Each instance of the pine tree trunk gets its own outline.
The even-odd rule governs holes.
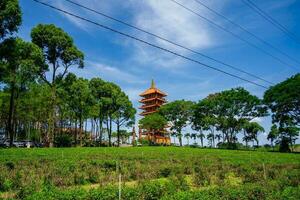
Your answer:
[[[117,126],[117,144],[119,148],[120,145],[120,126],[119,121],[118,119]]]
[[[102,124],[103,126],[103,121],[101,117],[99,117],[99,133],[100,141],[99,139],[100,143],[100,147],[102,145],[103,131],[103,129],[102,131],[103,127]]]
[[[271,145],[274,152],[274,148],[273,141],[271,138]]]
[[[55,86],[54,84],[51,88],[51,110],[49,114],[50,114],[48,122],[49,122],[48,127],[47,135],[48,143],[49,147],[53,147],[54,132],[55,126],[55,112],[56,90]]]
[[[83,123],[82,120],[82,116],[80,113],[79,124],[79,129],[80,133],[79,131],[80,135],[79,134],[80,138],[80,145],[82,148],[82,132],[83,126],[82,128]]]
[[[179,136],[179,141],[181,147],[182,145],[182,136]]]
[[[7,130],[9,134],[10,140],[10,147],[12,147],[13,143],[14,136],[13,125],[14,124],[13,119],[14,104],[15,88],[15,83],[12,83],[11,86],[11,91],[10,100],[9,111],[8,122],[8,126]]]
[[[112,134],[112,120],[110,115],[109,120],[109,146],[112,146],[111,140]]]
[[[75,146],[77,145],[77,131],[78,133],[77,126],[77,119],[75,119],[75,132],[74,136]]]

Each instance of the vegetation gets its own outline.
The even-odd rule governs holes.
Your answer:
[[[299,95],[300,87],[300,74],[296,74],[296,75],[272,87],[266,91],[264,97],[264,101],[268,106],[272,112],[272,118],[273,122],[278,128],[278,134],[275,135],[278,140],[277,142],[281,144],[283,151],[289,151],[289,148],[283,146],[289,144],[292,146],[299,135],[300,127],[300,93]]]
[[[40,70],[44,65],[43,55],[40,49],[35,45],[31,43],[26,42],[21,39],[17,38],[10,38],[3,41],[0,45],[0,54],[1,66],[0,68],[2,73],[1,78],[2,82],[8,86],[10,95],[7,128],[11,139],[10,143],[12,144],[14,135],[13,132],[13,115],[15,111],[15,103],[17,96],[17,91],[21,91],[31,81],[35,79]]]
[[[114,122],[117,128],[117,144],[120,145],[120,129],[126,126],[131,126],[135,118],[135,110],[127,95],[115,84],[96,78],[89,80],[77,77],[69,71],[71,67],[84,68],[84,54],[76,47],[72,38],[60,28],[52,24],[40,24],[33,28],[31,32],[32,42],[26,42],[19,38],[9,37],[15,33],[21,23],[21,12],[17,0],[5,0],[0,3],[1,12],[0,17],[0,82],[2,86],[0,92],[0,131],[5,131],[11,147],[15,140],[24,139],[41,142],[46,146],[61,145],[62,140],[67,140],[73,145],[88,145],[95,141],[103,146],[103,132],[107,129],[108,137],[108,145],[112,146],[112,128]],[[92,122],[92,127],[88,132],[87,127],[88,120]],[[106,129],[102,128],[105,123]]]
[[[122,199],[203,199],[207,198],[218,199],[297,199],[299,195],[300,163],[298,154],[284,154],[269,152],[240,151],[172,147],[138,147],[134,148],[68,148],[34,149],[0,149],[0,167],[1,171],[0,180],[0,196],[18,199],[118,199],[118,174],[122,175]]]
[[[127,129],[134,126],[136,110],[126,94],[117,84],[97,78],[86,79],[69,72],[73,68],[84,68],[84,53],[79,50],[71,36],[62,29],[52,24],[39,24],[31,30],[31,42],[24,41],[16,35],[21,22],[21,12],[18,0],[0,0],[0,122],[1,146],[4,132],[11,146],[15,145],[15,141],[26,140],[44,147],[70,147],[68,148],[0,149],[0,199],[119,199],[189,199],[300,199],[300,160],[298,154],[283,154],[267,151],[272,147],[273,151],[289,152],[299,149],[295,142],[299,135],[300,125],[300,73],[293,76],[285,81],[269,88],[261,99],[240,87],[211,94],[197,102],[178,100],[162,105],[158,112],[147,116],[139,121],[140,128],[155,132],[168,127],[172,136],[179,139],[180,146],[183,146],[182,138],[195,142],[190,147],[197,147],[199,142],[202,148],[150,147],[122,148],[70,148],[75,146],[118,146],[122,143],[129,143],[131,133]],[[271,114],[273,125],[267,137],[271,144],[259,147],[258,135],[266,130],[254,120]],[[248,149],[249,143],[256,147],[258,151],[230,151],[221,149]],[[193,133],[183,131],[188,125],[193,129]],[[204,148],[203,140],[206,138],[210,148]],[[148,140],[141,140],[142,145],[150,144]],[[239,143],[238,138],[242,138],[246,147]]]
[[[13,34],[14,33],[18,30],[18,26],[22,25],[21,24],[22,19],[21,18],[21,11],[18,0],[2,0],[0,3],[0,41],[8,36]]]
[[[12,147],[15,140],[26,139],[51,147],[55,145],[60,146],[105,146],[120,145],[122,138],[121,130],[134,126],[136,111],[128,97],[118,85],[95,77],[89,80],[76,76],[68,71],[75,67],[84,68],[84,54],[77,47],[71,36],[62,29],[52,24],[39,24],[31,30],[31,36],[32,42],[26,42],[14,36],[21,22],[21,11],[17,0],[5,0],[0,3],[1,12],[0,17],[0,82],[1,86],[0,95],[0,133],[4,132]],[[247,148],[250,142],[259,146],[258,135],[266,130],[253,120],[269,115],[268,110],[270,110],[274,125],[268,138],[273,146],[273,141],[280,145],[280,151],[292,151],[299,133],[299,92],[300,75],[297,74],[287,80],[267,90],[263,100],[251,94],[243,88],[235,88],[211,94],[196,103],[184,100],[176,100],[163,105],[157,114],[147,116],[139,122],[142,127],[151,131],[156,131],[167,125],[170,129],[170,135],[179,139],[179,145],[183,146],[182,138],[193,139],[195,144],[199,138],[202,148],[205,137],[208,141],[209,146],[213,148],[218,147],[235,149],[243,145],[237,140],[241,134]],[[183,129],[190,125],[195,133],[183,133]],[[112,141],[113,137],[117,137],[116,141]],[[112,136],[115,131],[117,136]]]
[[[187,126],[190,120],[191,116],[193,102],[189,101],[181,100],[177,100],[172,102],[171,102],[162,106],[161,107],[159,111],[171,125],[171,126],[170,130],[174,132],[179,139],[180,146],[182,146],[182,129]]]
[[[155,113],[146,116],[139,121],[140,127],[146,129],[150,130],[151,131],[158,131],[164,128],[167,124],[167,120],[161,115],[157,113]]]

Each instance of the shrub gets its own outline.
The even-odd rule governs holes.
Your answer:
[[[174,191],[176,190],[176,188],[174,184],[173,184],[169,181],[163,179],[159,179],[154,181],[149,181],[142,183],[139,187],[139,194],[140,192],[138,199],[149,200],[155,200],[159,199],[164,196],[170,194]]]
[[[167,177],[171,175],[172,171],[169,167],[166,167],[160,170],[160,175],[163,177]]]
[[[105,161],[102,165],[102,167],[106,170],[116,170],[116,161]]]
[[[196,184],[198,186],[204,186],[209,184],[209,177],[207,173],[207,171],[206,171],[199,166],[196,166],[194,170],[195,174],[194,175],[194,184]]]
[[[231,149],[235,150],[237,149],[241,149],[243,148],[243,144],[239,143],[223,143],[221,142],[217,144],[218,146],[218,148],[223,149]]]
[[[11,180],[3,178],[4,177],[0,177],[0,191],[7,191],[13,188],[13,182]]]
[[[171,183],[173,184],[177,191],[184,190],[182,191],[186,191],[190,189],[187,179],[186,180],[185,176],[181,175],[175,175],[177,176],[172,176],[170,179]]]
[[[290,148],[289,147],[289,138],[285,137],[282,137],[280,141],[279,142],[279,151],[282,152],[291,152]]]
[[[139,141],[142,146],[149,146],[150,144],[149,140],[144,139],[140,139]]]
[[[55,139],[54,143],[56,147],[71,147],[72,145],[72,138],[71,136],[66,134],[61,134],[63,135],[57,136],[56,135]]]
[[[6,169],[13,170],[15,168],[15,164],[13,162],[9,161],[5,163],[5,166],[8,168]]]
[[[87,199],[98,200],[111,200],[118,199],[118,188],[109,186],[103,189],[92,189],[89,193],[89,198]]]
[[[77,185],[82,185],[86,183],[86,181],[83,175],[78,172],[77,171],[74,175],[74,184]]]

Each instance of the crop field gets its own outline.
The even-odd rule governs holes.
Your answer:
[[[300,154],[288,154],[268,152],[241,151],[210,149],[170,147],[129,147],[127,148],[62,148],[40,149],[0,149],[0,198],[5,199],[113,199],[214,199],[300,199]]]

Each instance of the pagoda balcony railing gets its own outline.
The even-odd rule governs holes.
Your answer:
[[[157,112],[157,110],[152,110],[154,111],[145,111],[141,113],[139,114],[143,116]]]
[[[154,108],[159,107],[163,104],[161,104],[155,103],[157,104],[144,105],[138,108],[142,109],[154,107]]]
[[[144,98],[138,101],[141,103],[152,101],[157,100],[159,100],[163,102],[167,102],[165,98],[154,97],[152,98]]]

